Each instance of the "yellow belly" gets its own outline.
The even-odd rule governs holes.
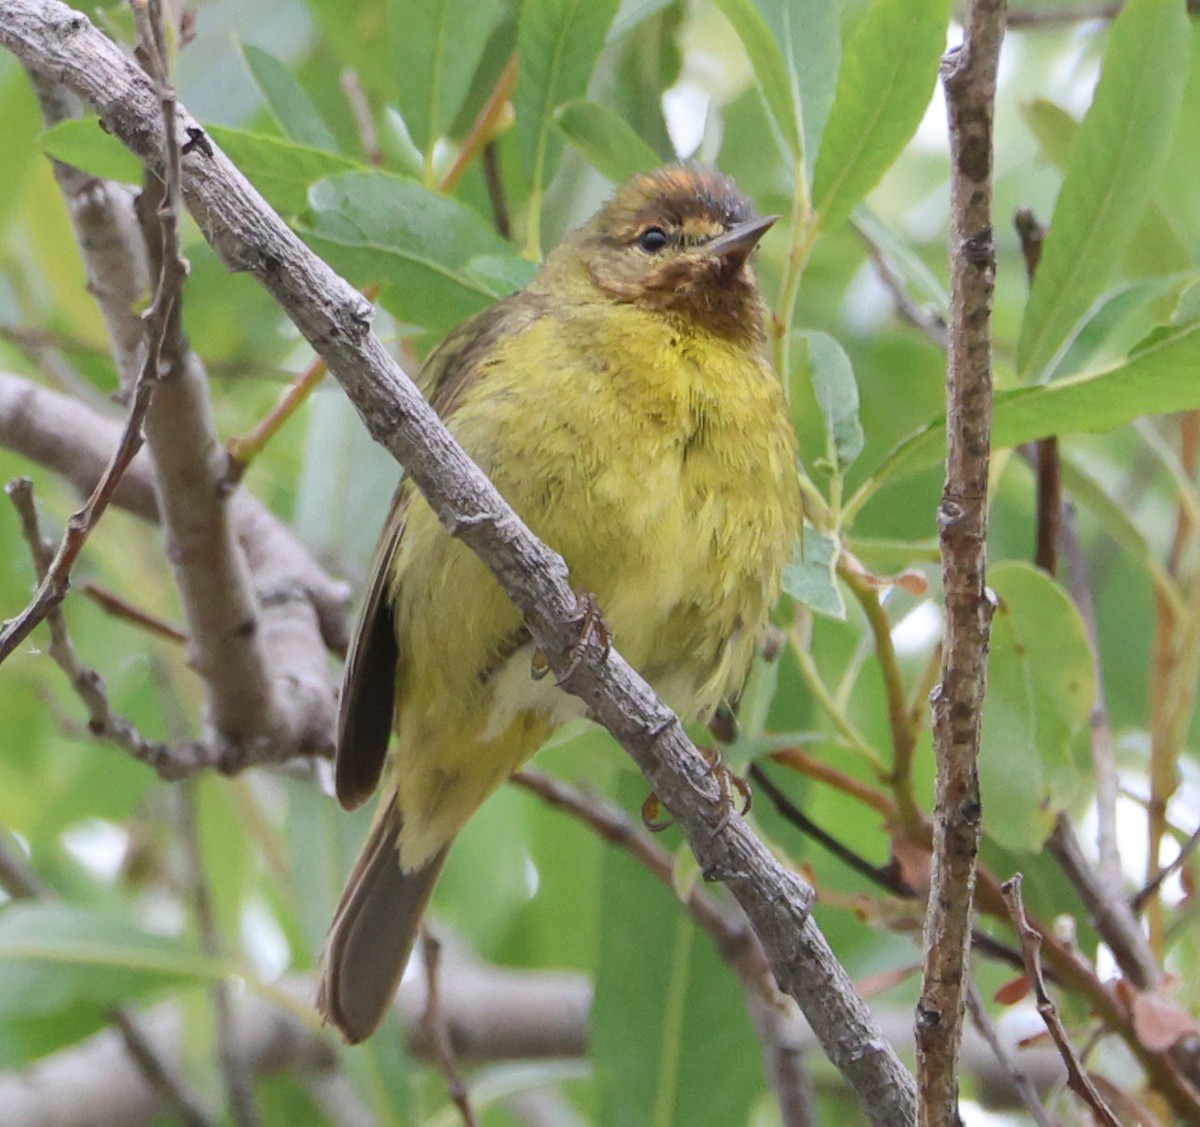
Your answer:
[[[800,525],[791,425],[776,379],[757,358],[750,366],[723,347],[673,334],[629,335],[652,348],[596,347],[580,355],[563,355],[562,333],[549,321],[521,335],[447,420],[458,438],[537,535],[565,556],[574,588],[594,593],[617,647],[685,720],[703,716],[739,685],[751,657],[756,636],[777,594],[779,574]],[[475,555],[448,536],[422,498],[414,496],[394,570],[394,600],[400,655],[397,689],[399,743],[393,769],[402,821],[401,854],[405,868],[417,868],[445,844],[494,789],[538,748],[555,726],[583,711],[578,701],[528,673],[532,648],[506,595]]]

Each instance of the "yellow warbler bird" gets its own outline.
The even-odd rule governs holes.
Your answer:
[[[575,588],[593,593],[616,646],[684,720],[703,718],[741,685],[801,524],[795,437],[782,389],[767,356],[763,307],[748,257],[773,220],[759,217],[729,178],[707,168],[674,167],[635,177],[585,226],[565,238],[526,288],[466,321],[429,357],[421,384],[451,431],[536,535],[564,555]],[[337,797],[347,809],[359,806],[386,779],[373,829],[344,890],[327,943],[318,1007],[352,1044],[370,1036],[389,1007],[429,897],[455,836],[488,796],[533,754],[555,727],[583,713],[581,702],[530,673],[536,650],[512,602],[475,554],[447,533],[420,493],[405,482],[398,491],[379,543],[343,686],[336,768]],[[393,727],[399,739],[390,762],[386,753]]]

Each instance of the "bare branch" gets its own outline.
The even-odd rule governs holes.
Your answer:
[[[1163,882],[1180,869],[1200,845],[1200,828],[1198,828],[1181,847],[1175,858],[1159,870],[1134,897],[1132,901],[1132,908],[1135,913],[1140,913],[1148,901],[1157,894]]]
[[[987,1012],[986,1008],[973,979],[968,983],[967,1004],[974,1025],[991,1049],[999,1063],[1009,1075],[1014,1089],[1036,1123],[1041,1127],[1057,1127],[1039,1098],[1036,1090],[1025,1073],[1012,1058],[1000,1040],[999,1035]]]
[[[706,877],[725,882],[746,912],[767,953],[778,982],[802,1006],[831,1060],[847,1079],[872,1123],[909,1124],[913,1117],[915,1086],[808,913],[812,892],[798,876],[784,868],[737,814],[730,817],[717,779],[673,715],[621,656],[591,639],[581,653],[578,625],[584,615],[561,558],[536,541],[476,466],[472,464],[369,327],[371,306],[302,244],[215,146],[195,146],[184,158],[184,196],[203,233],[229,268],[251,272],[277,299],[352,397],[372,434],[401,461],[449,530],[483,558],[513,599],[555,674],[625,746],[685,833]],[[81,13],[53,0],[9,0],[0,19],[0,41],[37,69],[51,73],[94,106],[111,132],[152,165],[159,157],[155,136],[146,124],[156,117],[156,95],[147,80]],[[185,130],[202,128],[181,110]]]
[[[944,350],[948,344],[947,326],[939,311],[917,301],[909,290],[902,276],[883,248],[861,223],[853,223],[854,229],[863,243],[880,279],[891,295],[901,318],[924,334],[936,346]]]
[[[1068,1085],[1091,1109],[1098,1123],[1108,1127],[1120,1127],[1119,1121],[1103,1100],[1088,1076],[1075,1053],[1052,1000],[1048,994],[1042,974],[1040,953],[1042,937],[1026,920],[1022,896],[1022,877],[1018,874],[1004,884],[1003,891],[1016,929],[1022,945],[1027,971],[1033,983],[1037,1007],[1060,1053],[1068,1071]]]
[[[241,1040],[240,1029],[233,1007],[229,983],[222,979],[214,982],[211,991],[215,1019],[218,1061],[225,1083],[230,1112],[236,1127],[257,1127],[259,1120],[254,1104],[253,1077]],[[177,791],[178,827],[186,862],[186,882],[199,931],[202,949],[209,955],[219,959],[224,953],[203,858],[196,818],[196,791],[193,783],[187,782]]]
[[[703,888],[692,885],[682,903],[697,926],[707,933],[723,960],[732,968],[742,986],[750,1017],[762,1046],[767,1081],[776,1095],[784,1127],[797,1127],[814,1122],[810,1084],[786,1000],[779,994],[760,945],[741,917],[724,910]],[[620,808],[535,770],[527,769],[512,775],[512,782],[571,814],[609,843],[626,851],[665,887],[673,890],[674,860],[650,836],[635,826]]]
[[[420,1025],[434,1048],[434,1060],[446,1080],[450,1099],[458,1109],[465,1127],[479,1127],[471,1106],[468,1088],[459,1069],[447,1023],[441,1009],[440,991],[441,943],[427,927],[423,927],[421,940],[426,984],[426,1004]]]
[[[328,747],[329,693],[325,645],[344,652],[347,632],[348,587],[329,579],[291,532],[247,491],[238,487],[231,496],[231,517],[252,572],[260,608],[260,629],[269,652],[286,654],[279,691],[299,730],[312,732],[314,746]],[[121,427],[77,402],[0,371],[0,443],[57,471],[83,491],[91,488]],[[152,470],[144,453],[135,458],[114,493],[114,503],[148,520],[157,519]],[[173,777],[216,766],[226,766],[218,746],[197,754],[198,744],[186,757],[169,762],[150,760],[159,772]]]
[[[79,660],[67,628],[61,606],[55,605],[48,610],[46,617],[51,639],[48,654],[62,670],[87,710],[89,733],[122,748],[136,758],[161,770],[164,764],[178,760],[191,761],[199,756],[198,747],[189,744],[177,749],[144,737],[133,723],[112,711],[107,698],[103,676]],[[30,549],[39,583],[43,582],[53,561],[53,548],[42,538],[35,506],[32,482],[27,478],[18,478],[5,488],[18,513],[24,537]]]
[[[105,323],[119,379],[119,399],[126,402],[132,394],[140,367],[140,358],[145,339],[145,325],[135,309],[150,292],[150,279],[146,258],[133,207],[133,191],[127,186],[103,180],[54,160],[55,177],[64,196],[86,270],[88,290],[96,300]],[[76,97],[46,75],[29,71],[46,127],[80,116],[81,108]]]
[[[933,699],[937,783],[930,893],[924,933],[924,982],[915,1020],[922,1124],[947,1124],[957,1122],[958,1069],[982,814],[977,764],[992,604],[984,583],[991,417],[991,349],[990,318],[995,267],[992,219],[992,130],[998,57],[1004,32],[1005,0],[972,0],[963,46],[943,59],[942,76],[948,110],[952,165],[950,338],[948,354],[946,483],[939,513],[946,618],[941,682]]]

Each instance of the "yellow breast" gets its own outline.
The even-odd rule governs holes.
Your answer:
[[[779,575],[800,525],[794,439],[780,385],[762,357],[674,327],[658,315],[624,310],[622,339],[613,341],[601,308],[572,307],[570,333],[554,318],[542,319],[503,345],[448,420],[452,430],[534,532],[566,558],[574,587],[594,593],[619,650],[686,720],[704,715],[744,677],[758,631],[778,593]],[[398,688],[401,771],[401,805],[426,827],[405,825],[405,859],[420,855],[419,840],[446,840],[446,819],[463,819],[578,706],[547,682],[533,682],[519,617],[500,587],[473,554],[446,534],[422,500],[415,498],[396,565],[395,592],[401,659]]]

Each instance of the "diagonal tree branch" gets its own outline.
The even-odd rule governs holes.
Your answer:
[[[707,878],[725,881],[759,936],[780,986],[800,1003],[830,1058],[848,1080],[872,1123],[910,1124],[914,1116],[915,1086],[810,916],[811,888],[780,864],[737,814],[730,816],[717,779],[673,715],[623,659],[592,639],[578,657],[581,606],[571,589],[563,561],[534,538],[458,445],[370,329],[371,305],[302,245],[216,147],[196,146],[183,158],[184,197],[205,236],[229,268],[251,272],[277,299],[348,392],[373,435],[401,461],[449,530],[480,555],[514,600],[552,669],[627,749],[686,834]],[[30,66],[54,76],[95,107],[108,129],[151,165],[160,158],[153,123],[156,103],[151,83],[82,14],[53,0],[10,0],[0,16],[0,40]],[[183,128],[200,129],[193,119],[181,113]]]
[[[21,377],[0,371],[0,444],[64,476],[84,496],[93,490],[122,431],[120,423],[73,399],[44,388]],[[231,494],[232,517],[240,543],[254,574],[259,601],[265,603],[308,602],[317,619],[325,646],[344,654],[348,641],[349,587],[330,578],[290,530],[251,494],[240,487]],[[147,521],[159,520],[151,464],[145,452],[137,454],[113,493],[113,503]]]

